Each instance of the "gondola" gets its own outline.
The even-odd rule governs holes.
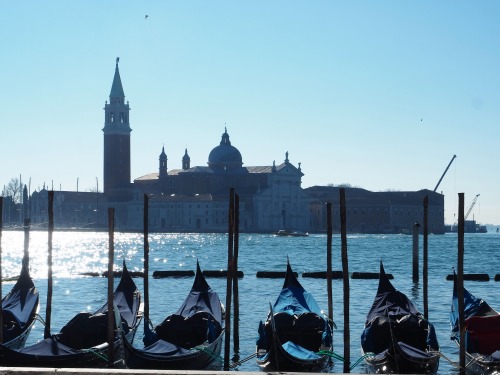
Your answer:
[[[213,364],[217,364],[220,355],[224,330],[224,312],[221,302],[217,293],[210,288],[197,263],[197,268],[194,282],[190,292],[181,307],[173,314],[169,316],[152,330],[151,325],[145,325],[144,348],[136,348],[128,340],[124,339],[124,350],[126,367],[133,369],[157,369],[180,370],[194,370],[205,369]]]
[[[59,332],[35,344],[16,350],[8,348],[4,345],[0,346],[0,364],[6,366],[72,368],[79,367],[105,367],[110,365],[108,360],[107,325],[108,306],[106,302],[102,307],[93,313],[82,312],[73,317]],[[113,295],[113,302],[121,319],[121,329],[125,331],[128,337],[132,339],[141,320],[140,306],[141,296],[124,263],[122,275]],[[121,336],[116,333],[113,351],[115,360],[120,358]]]
[[[379,373],[435,373],[439,365],[439,347],[434,326],[426,320],[409,299],[403,293],[396,290],[387,277],[381,261],[378,290],[372,306],[367,316],[365,326],[361,336],[361,342],[362,352],[369,371]]]
[[[15,284],[9,293],[2,300],[3,343],[5,347],[16,349],[23,348],[33,325],[35,321],[39,306],[39,294],[31,278],[27,266],[23,263],[20,274]]]
[[[265,322],[259,322],[258,335],[256,344],[257,358],[257,363],[264,371],[322,371],[328,363],[333,349],[333,337],[332,333],[333,323],[323,313],[312,295],[304,289],[297,279],[288,261],[283,287],[274,305],[270,305],[270,310]]]
[[[465,350],[467,370],[474,373],[483,374],[500,373],[500,314],[489,306],[487,302],[472,295],[467,289],[463,288],[464,304],[465,332]],[[450,321],[452,330],[451,335],[451,339],[460,346],[459,316],[458,301],[457,278],[454,274],[454,284],[450,317]]]

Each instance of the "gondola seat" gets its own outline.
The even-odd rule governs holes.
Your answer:
[[[107,342],[107,333],[108,321],[107,314],[93,314],[86,312],[82,312],[73,317],[61,330],[59,337],[59,341],[65,345],[75,349],[81,349],[90,348],[101,344]]]
[[[192,348],[202,344],[206,341],[211,342],[220,334],[221,330],[220,324],[216,322],[212,315],[208,312],[200,311],[187,318],[180,315],[174,314],[168,317],[154,329],[159,338],[184,348]]]
[[[306,312],[298,315],[295,321],[296,330],[298,331],[298,339],[296,343],[309,350],[314,351],[318,351],[322,343],[323,337],[323,333],[325,329],[325,321],[319,316],[315,313],[311,312]]]
[[[467,352],[489,355],[500,349],[500,343],[499,339],[500,335],[500,315],[496,315],[494,316],[473,316],[466,320],[466,348]]]

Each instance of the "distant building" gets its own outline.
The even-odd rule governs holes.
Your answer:
[[[105,105],[103,164],[104,168],[104,193],[58,191],[54,196],[55,225],[59,227],[82,227],[95,228],[107,226],[107,207],[115,207],[115,229],[120,230],[141,231],[143,226],[143,205],[145,193],[149,196],[149,230],[155,231],[226,232],[228,227],[229,188],[234,188],[239,197],[240,217],[240,231],[245,232],[271,232],[283,229],[322,232],[326,231],[326,202],[333,202],[334,229],[339,231],[339,189],[334,187],[317,186],[305,189],[301,187],[302,172],[300,163],[296,166],[290,162],[288,151],[282,163],[262,166],[245,166],[240,152],[231,142],[226,128],[219,142],[208,155],[207,165],[193,167],[187,149],[179,158],[180,168],[168,168],[168,160],[164,146],[159,154],[157,171],[138,177],[131,184],[130,109],[123,90],[117,59],[109,100]],[[399,233],[411,230],[414,221],[423,221],[423,196],[429,196],[429,232],[434,233],[444,233],[444,196],[427,190],[415,192],[370,192],[366,190],[350,188],[346,190],[347,206],[347,228],[349,232],[372,233]],[[47,220],[47,189],[32,193],[30,205],[31,220],[33,224],[44,224]]]
[[[441,234],[445,232],[444,219],[444,195],[426,189],[414,192],[406,192],[402,191],[394,192],[373,192],[358,188],[346,188],[345,192],[346,204],[346,227],[349,232],[362,233],[412,233],[414,223],[423,224],[424,214],[424,198],[428,196],[428,233]],[[334,231],[340,231],[340,196],[339,187],[315,186],[305,189],[311,199],[310,211],[311,221],[311,231],[325,231],[327,226],[326,202],[332,203],[332,226]],[[420,231],[424,230],[422,225],[420,225]]]

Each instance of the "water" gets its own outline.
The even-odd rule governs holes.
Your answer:
[[[297,238],[255,234],[241,234],[239,246],[239,268],[245,275],[239,280],[240,302],[240,359],[254,354],[258,323],[267,316],[269,302],[274,302],[284,280],[256,278],[256,272],[264,270],[285,271],[287,255],[293,268],[299,274],[302,285],[313,294],[321,307],[328,312],[326,280],[301,277],[303,272],[326,270],[326,235],[316,235]],[[54,280],[52,318],[52,331],[57,332],[76,312],[93,311],[104,303],[107,295],[107,278],[79,276],[84,272],[101,272],[107,270],[108,234],[95,232],[57,232],[53,233],[53,270]],[[379,261],[383,260],[386,272],[393,274],[395,287],[410,297],[419,309],[423,312],[422,280],[415,286],[412,281],[412,235],[349,235],[347,239],[348,246],[349,272],[379,272]],[[154,270],[195,270],[197,258],[204,270],[227,269],[227,234],[150,234],[150,276]],[[448,320],[452,291],[452,282],[445,280],[457,263],[457,234],[429,236],[429,320],[435,325],[442,354],[452,361],[458,362],[458,350],[449,338],[450,325]],[[493,281],[494,274],[500,273],[500,257],[496,256],[500,246],[500,234],[465,234],[465,273],[489,273],[492,282],[465,281],[465,285],[474,294],[488,301],[493,308],[500,308],[499,293],[500,283]],[[156,325],[178,308],[192,285],[193,278],[176,278],[150,279],[150,317]],[[350,354],[352,364],[360,357],[360,337],[367,313],[375,296],[378,280],[350,280]],[[40,316],[45,317],[47,281],[47,254],[48,234],[42,231],[30,233],[30,269],[41,296]],[[130,270],[143,270],[143,238],[141,234],[115,233],[115,269],[119,270],[124,258]],[[24,246],[24,232],[4,231],[2,237],[2,273],[5,277],[18,275]],[[343,280],[333,280],[333,303],[334,319],[338,328],[334,333],[334,351],[340,355],[344,355],[343,340]],[[333,270],[341,270],[341,247],[339,235],[335,235],[333,241]],[[226,279],[209,277],[208,282],[225,303]],[[43,325],[37,322],[29,338],[28,345],[43,338]],[[439,374],[457,374],[455,367],[446,360],[441,358]],[[253,358],[238,367],[239,371],[260,371]],[[330,372],[341,373],[344,365],[336,360]],[[3,282],[3,295],[11,289],[13,282]],[[420,273],[422,269],[423,238],[420,237]],[[141,345],[142,327],[136,338],[136,344]],[[135,278],[138,287],[143,290],[143,279]],[[352,372],[365,372],[363,365],[359,365]]]

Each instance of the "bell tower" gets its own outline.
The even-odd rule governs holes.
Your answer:
[[[130,127],[129,116],[130,107],[128,101],[125,105],[125,96],[118,67],[119,59],[117,57],[114,77],[109,98],[109,103],[105,102],[105,124],[102,130],[104,134],[104,192],[112,200],[126,200],[130,194],[131,172],[130,134],[132,130]]]

